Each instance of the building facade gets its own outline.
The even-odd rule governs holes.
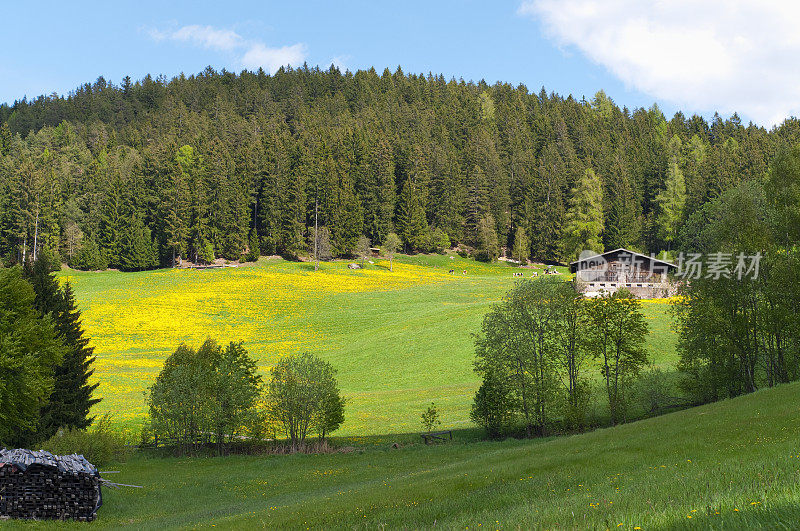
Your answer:
[[[624,287],[640,298],[660,298],[673,296],[678,286],[669,278],[669,273],[677,269],[676,265],[669,262],[621,248],[597,255],[584,256],[570,264],[570,271],[576,275],[575,280],[575,289],[588,297],[594,297],[604,293],[612,293]]]

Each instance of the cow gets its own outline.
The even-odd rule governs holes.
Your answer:
[[[450,269],[449,272],[449,274],[454,274],[454,269]]]

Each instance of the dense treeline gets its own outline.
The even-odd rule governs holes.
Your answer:
[[[378,245],[394,230],[407,250],[430,250],[448,243],[477,247],[491,258],[504,246],[516,256],[564,261],[587,242],[596,247],[628,247],[651,252],[670,247],[680,224],[704,204],[734,185],[760,177],[780,145],[800,139],[798,123],[794,118],[773,131],[742,125],[738,117],[708,123],[698,116],[665,118],[658,109],[620,109],[601,91],[590,102],[503,84],[492,85],[393,72],[321,70],[304,68],[267,75],[262,71],[237,74],[209,69],[195,76],[121,81],[117,86],[100,78],[65,97],[54,95],[0,106],[0,254],[14,263],[43,249],[81,268],[113,266],[129,270],[166,265],[179,257],[193,260],[238,259],[244,252],[306,254],[316,218],[329,232],[334,255],[351,255],[362,234]]]

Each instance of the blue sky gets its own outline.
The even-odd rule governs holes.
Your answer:
[[[3,6],[4,30],[0,35],[0,102],[54,92],[64,93],[101,75],[117,84],[125,74],[137,79],[147,74],[199,73],[206,65],[236,71],[259,64],[270,70],[282,61],[326,66],[333,62],[351,70],[402,66],[405,72],[441,73],[466,79],[523,83],[533,92],[541,89],[588,98],[602,88],[620,105],[639,107],[657,102],[669,117],[676,109],[708,115],[719,109],[724,116],[736,109],[745,117],[769,126],[795,110],[793,93],[765,94],[759,90],[771,73],[752,72],[762,77],[741,88],[742,80],[730,72],[755,65],[737,63],[741,50],[732,58],[725,55],[727,49],[742,44],[729,38],[749,38],[746,11],[736,20],[721,18],[735,34],[731,37],[723,27],[703,26],[703,18],[719,19],[719,11],[700,9],[696,26],[676,23],[678,12],[634,0],[576,0],[396,2],[359,1],[339,2],[270,2],[266,1],[176,2],[142,0],[135,2],[39,2],[34,9],[19,2]],[[763,23],[756,21],[758,31],[775,31],[768,16]],[[797,80],[780,78],[780,83],[791,84]],[[772,55],[787,52],[786,45]],[[773,18],[787,15],[776,11]]]

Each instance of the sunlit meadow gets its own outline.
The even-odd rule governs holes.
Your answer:
[[[433,400],[439,405],[445,427],[469,427],[469,406],[479,382],[472,370],[474,333],[478,332],[482,316],[514,285],[513,269],[505,264],[486,265],[458,257],[421,255],[396,259],[393,272],[383,259],[360,270],[349,270],[346,263],[322,263],[320,272],[313,272],[313,264],[262,259],[257,265],[205,270],[176,269],[137,273],[63,271],[60,278],[72,282],[97,359],[94,378],[101,383],[97,394],[103,399],[94,413],[111,413],[119,426],[139,426],[146,416],[145,391],[158,374],[165,358],[182,342],[197,346],[209,336],[220,342],[241,341],[258,362],[263,375],[281,356],[308,350],[328,360],[337,368],[340,385],[348,401],[341,436],[418,431],[420,412]],[[674,335],[667,315],[668,301],[646,302],[644,309],[652,330],[649,347],[656,363],[661,367],[674,366]]]

